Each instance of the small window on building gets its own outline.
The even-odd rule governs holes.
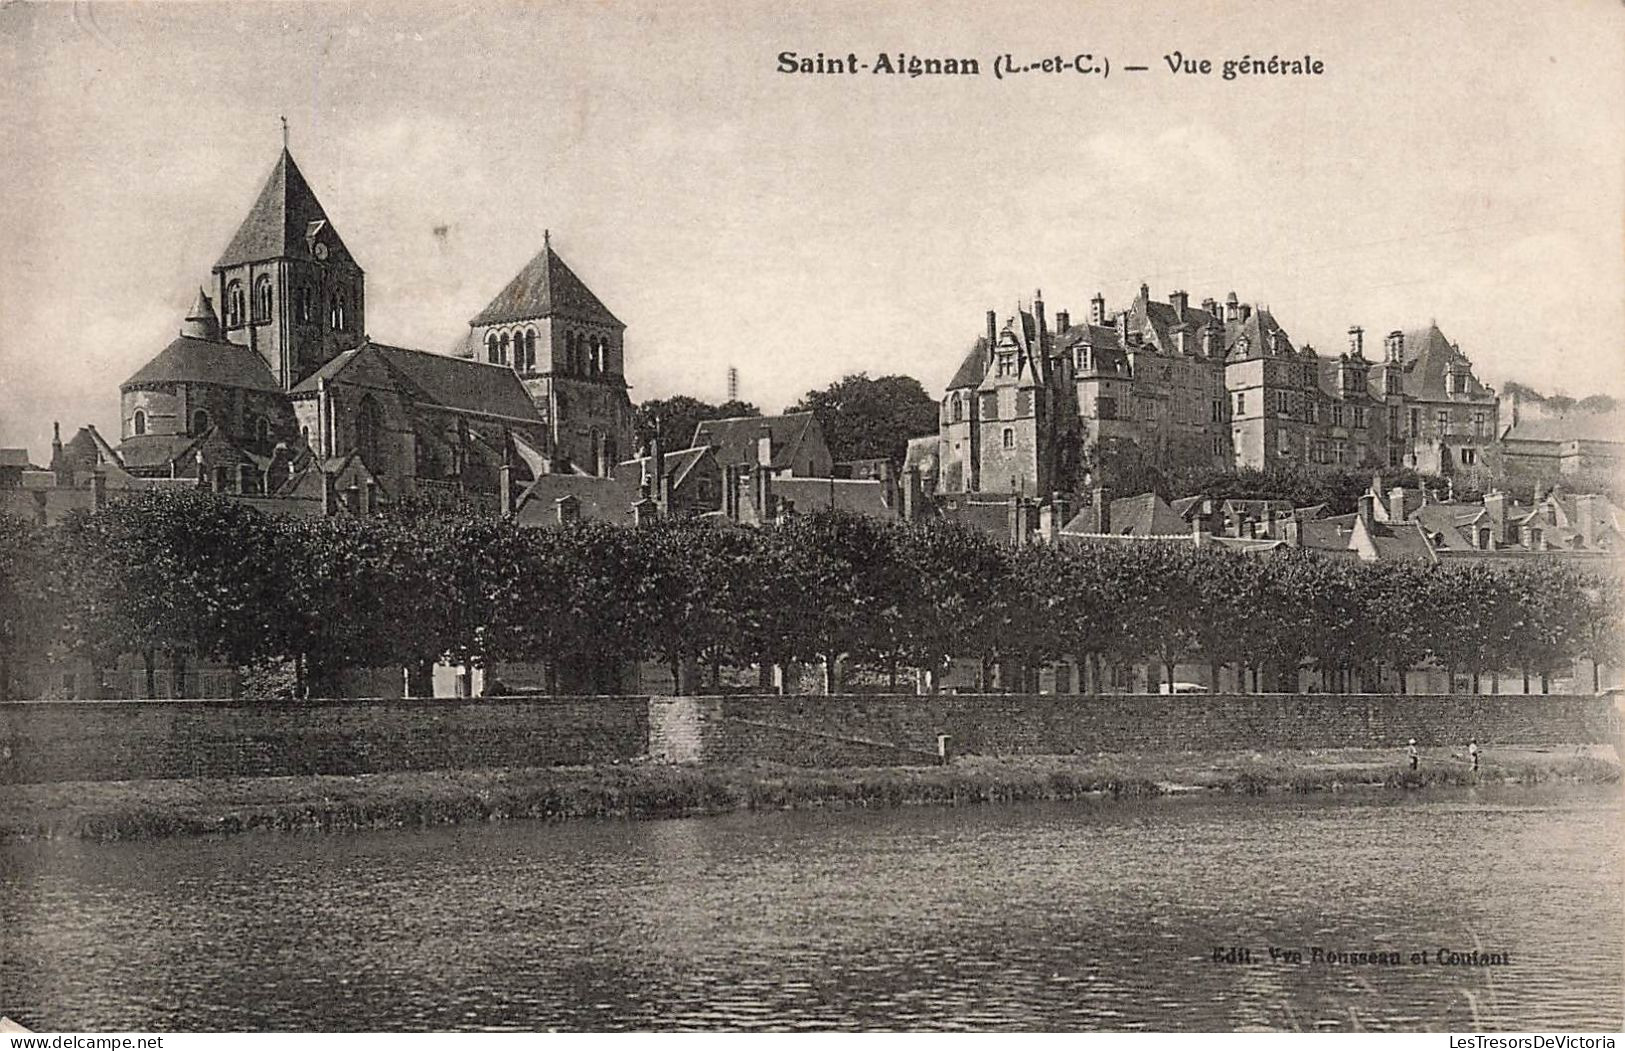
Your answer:
[[[1476,449],[1463,447],[1460,451],[1460,461],[1463,466],[1473,466],[1476,462]]]
[[[193,435],[200,435],[208,429],[210,421],[209,413],[205,410],[199,409],[193,413],[192,420],[192,431]]]
[[[952,422],[963,422],[964,412],[964,405],[963,401],[959,395],[956,394],[951,397],[951,414]]]
[[[524,356],[523,369],[527,372],[534,372],[536,363],[536,342],[537,338],[535,330],[527,330],[524,336]]]
[[[132,425],[132,430],[135,435],[145,435],[147,428],[147,418],[144,411],[137,409],[133,416]]]
[[[244,300],[244,292],[241,282],[234,280],[228,284],[226,298],[226,327],[237,327],[243,324],[245,307]]]
[[[347,331],[349,323],[347,297],[343,291],[336,291],[332,298],[330,314],[330,323],[333,331]]]
[[[1013,428],[1004,428],[1002,435],[1003,447],[1006,449],[1013,449],[1015,444],[1015,434]]]
[[[253,319],[257,322],[266,322],[271,319],[273,300],[272,281],[269,275],[261,275],[255,280],[253,306]]]
[[[1235,410],[1236,416],[1244,415],[1245,411],[1245,396],[1243,392],[1236,393]]]
[[[494,333],[489,333],[486,341],[487,353],[487,362],[492,364],[499,363],[498,336]]]
[[[295,291],[296,303],[296,310],[298,321],[305,323],[315,322],[317,312],[315,291],[309,285],[302,285]]]
[[[1436,411],[1436,425],[1437,431],[1441,436],[1449,432],[1450,416],[1449,410],[1442,409]]]

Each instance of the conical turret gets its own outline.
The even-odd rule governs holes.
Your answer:
[[[180,334],[186,337],[219,342],[222,338],[220,324],[209,297],[201,287],[193,304],[187,315]]]

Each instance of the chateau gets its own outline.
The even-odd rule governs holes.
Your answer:
[[[52,468],[63,474],[93,470],[115,489],[184,479],[244,498],[332,506],[336,492],[364,510],[391,501],[461,494],[480,498],[549,473],[607,476],[632,446],[632,410],[624,377],[624,326],[560,258],[545,235],[542,251],[472,320],[459,357],[388,345],[368,338],[365,273],[285,148],[258,197],[217,261],[176,337],[121,386],[121,431],[116,448],[88,427],[54,454]]]
[[[1498,425],[1496,393],[1476,378],[1469,358],[1434,325],[1413,332],[1393,331],[1369,349],[1362,328],[1349,328],[1347,348],[1333,356],[1296,343],[1268,309],[1239,301],[1235,293],[1194,306],[1182,290],[1159,303],[1144,284],[1131,304],[1112,314],[1098,293],[1085,320],[1075,324],[1066,310],[1049,319],[1041,293],[1001,323],[995,311],[945,388],[937,435],[911,442],[908,466],[919,468],[940,494],[1084,492],[1092,479],[1127,461],[1164,467],[1357,469],[1407,467],[1434,474],[1474,475],[1494,469]]]

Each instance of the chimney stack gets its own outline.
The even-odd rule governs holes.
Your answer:
[[[1408,520],[1410,509],[1407,505],[1407,492],[1403,487],[1397,486],[1389,490],[1388,496],[1389,520],[1394,523],[1402,523]]]
[[[1386,352],[1385,359],[1390,362],[1399,362],[1403,360],[1404,336],[1402,331],[1397,329],[1390,332],[1387,337],[1385,347]]]
[[[923,508],[923,479],[921,469],[917,466],[912,466],[906,471],[901,496],[901,513],[903,520],[911,522],[917,520]]]
[[[98,510],[106,505],[106,477],[99,467],[93,469],[90,480],[93,510]],[[1582,501],[1590,499],[1589,497],[1580,497]]]
[[[997,325],[996,312],[989,309],[986,313],[986,349],[990,360],[997,343]]]
[[[1045,307],[1042,297],[1041,290],[1037,290],[1034,297],[1033,310],[1037,331],[1035,337],[1038,345],[1035,349],[1039,351],[1043,350],[1046,333],[1046,322]]]
[[[512,466],[504,463],[499,469],[499,507],[500,513],[505,514],[511,513],[514,507],[514,496],[512,488]]]
[[[756,462],[758,467],[771,470],[773,456],[772,434],[770,426],[765,423],[760,425],[756,445]]]
[[[1236,292],[1232,291],[1227,295],[1224,321],[1233,322],[1240,320],[1238,298]]]
[[[1349,339],[1349,352],[1351,357],[1363,357],[1363,329],[1359,326],[1351,326],[1348,331]]]
[[[1173,308],[1177,317],[1182,318],[1186,312],[1188,305],[1188,294],[1183,290],[1177,290],[1170,293],[1169,301]]]
[[[580,517],[580,499],[571,493],[555,499],[556,521],[561,525],[577,522]]]
[[[1592,494],[1583,494],[1575,497],[1577,528],[1581,535],[1584,548],[1588,550],[1595,550],[1597,545],[1597,510],[1596,503],[1602,498]]]
[[[1091,323],[1098,326],[1106,326],[1106,303],[1102,293],[1097,292],[1091,301]]]
[[[1056,333],[1064,335],[1070,330],[1070,318],[1069,311],[1061,310],[1056,314]]]

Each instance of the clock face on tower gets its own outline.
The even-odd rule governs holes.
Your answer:
[[[328,249],[325,243],[317,242],[313,247],[313,253],[318,260],[326,260],[328,256]]]

